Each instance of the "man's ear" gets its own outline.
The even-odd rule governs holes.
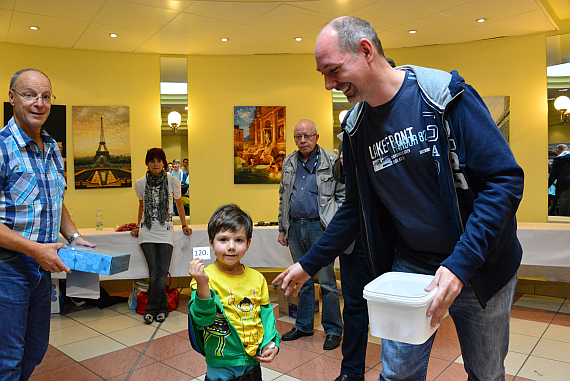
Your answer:
[[[359,49],[363,54],[367,62],[370,62],[374,55],[374,50],[371,42],[367,39],[364,38],[360,40]]]

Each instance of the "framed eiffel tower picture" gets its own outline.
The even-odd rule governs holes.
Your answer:
[[[73,138],[75,189],[107,188],[132,187],[130,139],[130,115],[128,106],[72,106],[72,116]]]

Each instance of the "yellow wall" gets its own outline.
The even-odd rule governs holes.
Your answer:
[[[322,77],[316,72],[313,55],[257,55],[253,56],[188,56],[188,103],[189,107],[188,156],[190,163],[190,189],[192,224],[206,223],[214,209],[223,203],[236,202],[249,212],[254,220],[276,221],[278,210],[278,185],[233,185],[233,106],[286,106],[287,154],[294,150],[293,127],[300,118],[312,118],[320,128],[320,145],[332,149],[332,96],[324,88]],[[520,221],[547,222],[547,123],[545,35],[532,35],[521,37],[442,46],[389,50],[385,53],[399,64],[408,63],[439,68],[447,71],[455,69],[484,96],[510,95],[511,99],[511,148],[526,174],[525,193],[518,215]],[[0,72],[5,88],[0,94],[1,101],[8,101],[7,91],[10,76],[17,70],[26,67],[37,67],[49,75],[59,104],[67,105],[68,157],[72,157],[71,105],[126,105],[131,107],[131,145],[133,161],[133,180],[145,174],[144,157],[147,149],[161,144],[160,127],[159,56],[152,54],[112,53],[0,44],[0,56],[4,57]],[[73,209],[78,227],[93,227],[96,207],[103,208],[105,226],[135,221],[138,204],[133,189],[76,190],[70,185],[66,197],[66,204]]]

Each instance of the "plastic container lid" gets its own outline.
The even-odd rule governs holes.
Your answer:
[[[414,307],[420,307],[427,306],[435,296],[437,291],[437,287],[432,290],[428,293],[424,289],[430,284],[434,277],[431,275],[397,272],[389,272],[380,276],[365,286],[363,294],[364,298],[371,301],[399,304]]]

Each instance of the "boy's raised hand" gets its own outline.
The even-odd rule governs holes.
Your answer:
[[[191,276],[196,280],[198,284],[204,283],[208,283],[209,279],[208,275],[204,272],[205,266],[202,259],[200,258],[196,258],[190,262],[188,271]]]

